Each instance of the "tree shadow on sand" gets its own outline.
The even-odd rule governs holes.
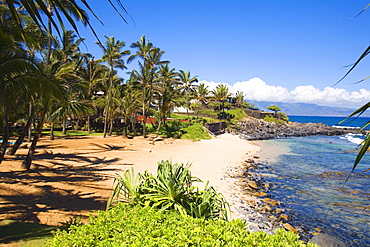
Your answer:
[[[108,166],[115,163],[120,159],[115,158],[110,159],[95,157],[87,157],[80,154],[57,154],[45,153],[36,156],[32,170],[20,170],[8,172],[0,172],[0,201],[1,219],[25,221],[35,223],[40,223],[38,216],[48,214],[52,215],[54,212],[67,218],[77,215],[82,211],[104,210],[106,205],[107,198],[112,190],[107,188],[107,181],[112,179],[118,170]],[[50,164],[46,166],[37,161],[42,159],[47,161]],[[119,164],[122,165],[131,165],[129,164]]]

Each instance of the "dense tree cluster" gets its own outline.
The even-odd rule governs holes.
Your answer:
[[[104,137],[111,135],[114,130],[120,128],[124,135],[137,134],[147,135],[146,125],[149,116],[156,116],[156,121],[151,123],[158,131],[166,126],[166,120],[175,106],[183,106],[188,113],[189,108],[204,107],[212,96],[214,100],[219,101],[223,111],[225,102],[230,95],[227,85],[222,85],[210,92],[204,84],[195,85],[199,80],[188,71],[176,70],[170,66],[170,62],[162,59],[164,51],[157,47],[144,35],[131,45],[129,50],[125,48],[125,42],[106,36],[103,42],[96,42],[103,52],[102,57],[96,58],[91,54],[81,52],[80,47],[84,40],[73,30],[57,29],[53,16],[62,13],[68,14],[75,21],[87,22],[87,14],[81,15],[83,10],[74,6],[71,1],[59,1],[62,5],[55,4],[54,1],[42,1],[46,8],[47,14],[40,5],[40,10],[47,18],[43,23],[38,22],[25,6],[14,1],[0,1],[0,98],[2,105],[0,113],[2,142],[0,148],[0,163],[6,152],[13,154],[27,135],[32,139],[27,156],[23,164],[26,169],[30,167],[37,143],[45,127],[50,128],[50,138],[53,139],[55,125],[62,129],[62,133],[66,134],[66,126],[81,126],[91,133],[93,128],[104,133]],[[127,70],[126,63],[138,62],[138,69],[126,73],[130,75],[126,79],[120,78],[116,70]],[[19,126],[16,143],[10,149],[6,146],[15,126]],[[242,92],[239,92],[238,104],[242,101]],[[139,114],[141,123],[137,121]],[[56,30],[59,35],[53,35]],[[29,134],[32,128],[33,134]]]

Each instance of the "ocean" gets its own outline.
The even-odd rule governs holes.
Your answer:
[[[362,172],[370,167],[370,155],[365,155],[361,162],[352,174],[346,183],[346,179],[350,173],[357,154],[359,145],[365,137],[355,134],[356,128],[362,127],[370,118],[359,118],[354,121],[345,122],[345,126],[354,128],[354,134],[343,136],[315,136],[277,139],[255,142],[262,145],[262,161],[267,164],[273,174],[278,177],[266,177],[275,186],[270,192],[271,197],[282,202],[292,218],[290,222],[294,227],[305,230],[307,237],[319,232],[324,232],[332,235],[343,241],[349,246],[370,246],[370,171]],[[310,122],[320,122],[333,126],[345,118],[338,117],[325,117],[289,116],[290,120],[303,123]],[[272,158],[263,159],[263,150],[276,150],[275,146],[284,152],[273,154]]]

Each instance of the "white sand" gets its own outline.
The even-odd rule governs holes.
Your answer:
[[[218,191],[222,193],[230,204],[233,218],[238,218],[236,210],[240,204],[241,197],[245,201],[246,198],[239,187],[234,185],[237,180],[231,176],[238,171],[245,160],[251,157],[261,149],[254,144],[245,140],[240,139],[238,136],[229,134],[222,134],[210,140],[203,140],[199,142],[193,142],[185,140],[176,140],[171,144],[166,144],[162,141],[156,143],[142,148],[136,152],[132,152],[122,159],[127,163],[135,165],[135,171],[140,172],[147,170],[152,173],[156,173],[157,162],[169,159],[176,163],[192,163],[191,167],[192,175],[196,176],[204,181],[209,180],[211,185]],[[251,201],[255,198],[249,198]],[[201,187],[200,183],[198,186]]]

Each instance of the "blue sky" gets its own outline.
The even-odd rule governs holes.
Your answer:
[[[246,95],[246,99],[288,102],[300,102],[357,107],[369,100],[370,96],[367,85],[370,80],[359,84],[352,83],[370,75],[369,67],[370,63],[366,58],[345,81],[332,87],[347,71],[343,66],[353,64],[370,43],[367,29],[370,16],[370,9],[355,19],[349,20],[340,17],[353,17],[369,3],[361,0],[311,1],[263,0],[256,1],[242,0],[227,1],[211,0],[189,0],[185,1],[165,0],[152,1],[148,0],[122,1],[133,20],[125,14],[128,24],[124,23],[109,5],[108,1],[92,0],[89,2],[105,25],[101,25],[91,17],[93,24],[101,39],[104,40],[104,34],[126,42],[126,49],[144,34],[158,47],[166,51],[162,59],[171,61],[171,66],[178,70],[188,70],[211,89],[219,83],[228,84],[232,92],[243,90]],[[98,57],[103,53],[95,43],[95,39],[89,31],[81,27],[81,35],[85,37],[89,52]],[[129,65],[129,69],[135,68],[136,61]],[[127,79],[126,70],[119,73]]]

